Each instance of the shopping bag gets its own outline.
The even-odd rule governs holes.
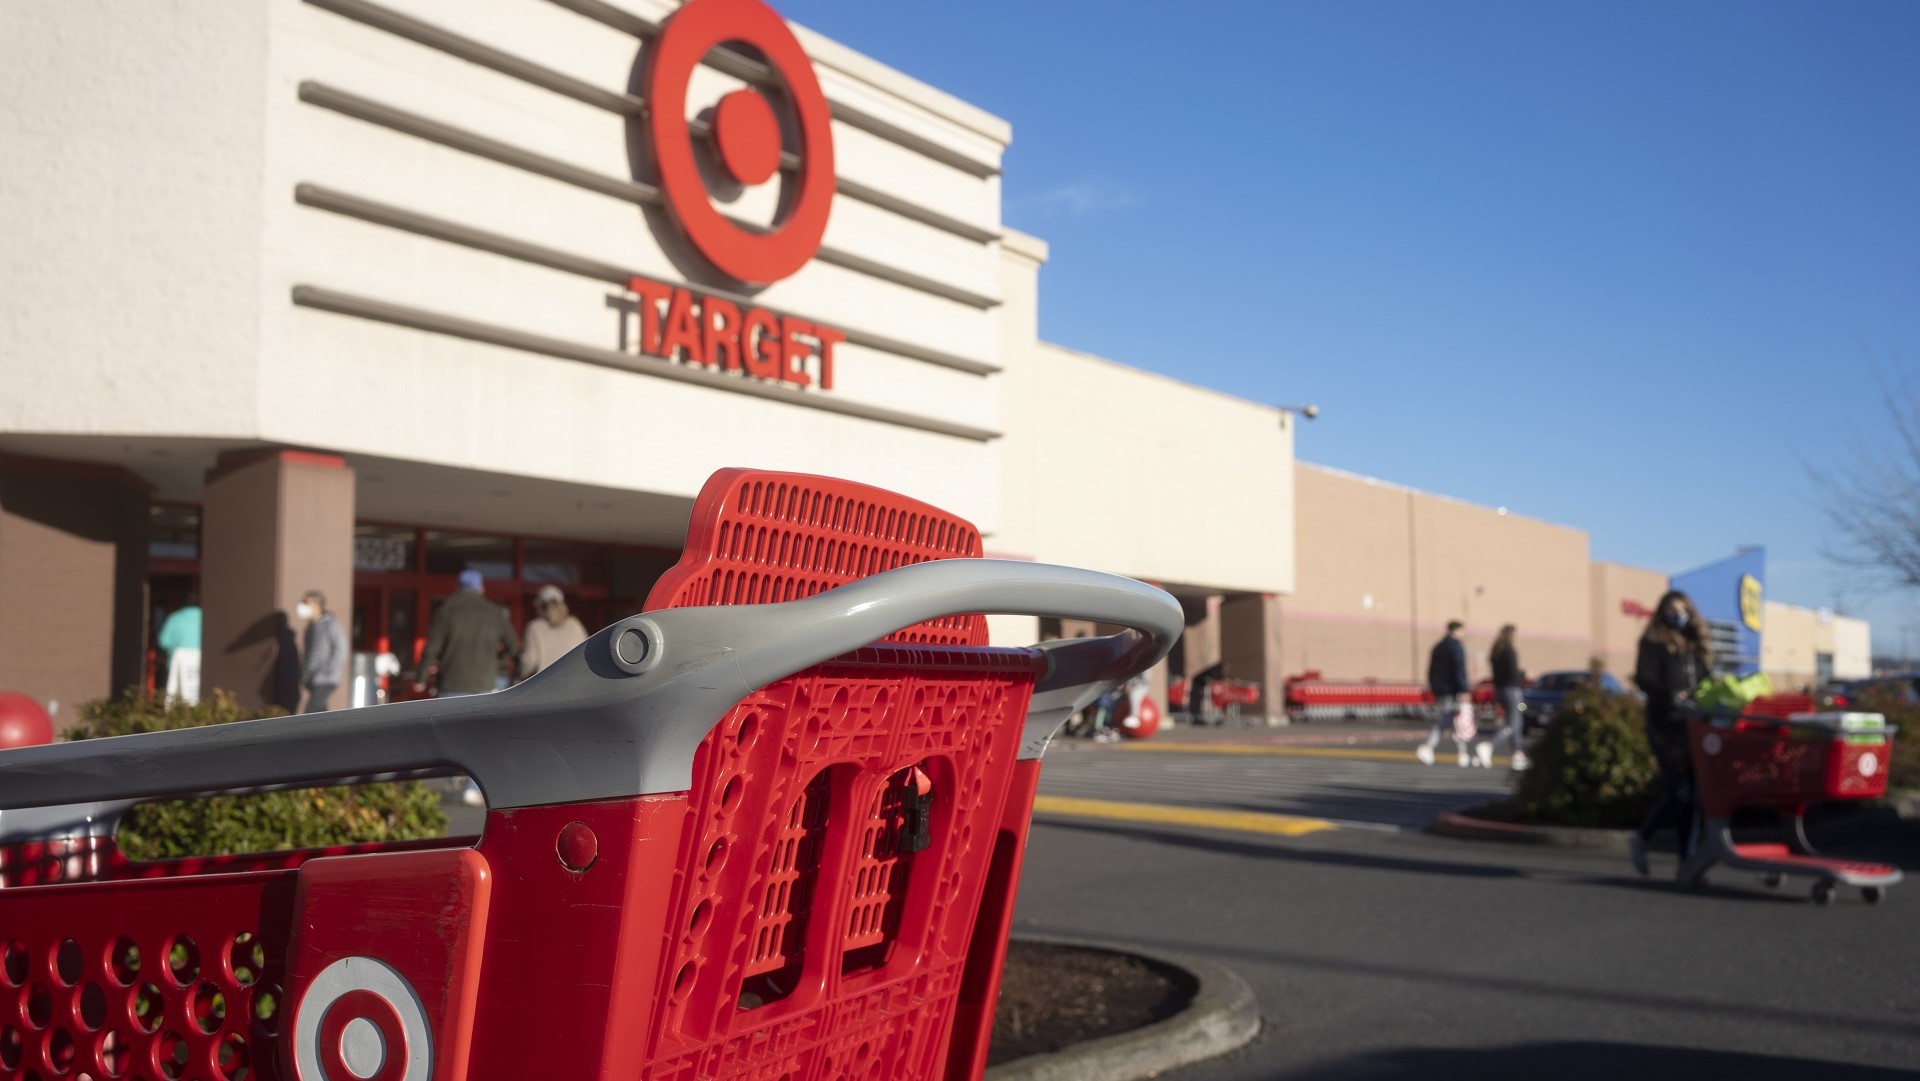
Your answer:
[[[1463,743],[1472,740],[1477,733],[1477,727],[1475,711],[1470,699],[1463,698],[1458,705],[1453,720],[1453,729],[1456,740]]]
[[[1763,672],[1744,677],[1726,676],[1706,680],[1694,693],[1694,700],[1699,706],[1711,710],[1737,710],[1758,698],[1773,694],[1772,682]]]

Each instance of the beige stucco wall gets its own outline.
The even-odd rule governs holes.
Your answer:
[[[1831,626],[1833,642],[1834,679],[1856,679],[1870,677],[1873,671],[1872,660],[1871,625],[1863,619],[1835,615]]]
[[[1647,617],[1627,610],[1631,608],[1652,611],[1668,587],[1669,577],[1658,572],[1622,564],[1596,561],[1591,566],[1592,654],[1601,659],[1609,671],[1624,682],[1629,680],[1634,670],[1639,640],[1645,629]]]
[[[1796,689],[1817,682],[1819,654],[1831,655],[1833,680],[1862,678],[1871,674],[1870,626],[1864,621],[1815,609],[1768,601],[1764,605],[1764,624],[1761,668],[1780,689]]]
[[[173,4],[7,3],[0,26],[0,311],[0,431],[130,432],[240,434],[256,429],[262,174],[268,27],[266,5],[203,2]]]
[[[1041,342],[1031,355],[1034,397],[1041,414],[1033,431],[1035,456],[1009,465],[1031,473],[1033,546],[1042,559],[1110,570],[1157,581],[1229,591],[1284,592],[1293,589],[1291,427],[1275,409]]]
[[[608,281],[300,204],[295,193],[306,184],[668,282],[715,285],[661,212],[302,101],[302,87],[321,85],[621,182],[634,176],[625,117],[298,0],[266,0],[237,11],[220,0],[103,8],[79,4],[17,5],[0,40],[0,140],[11,162],[0,214],[0,289],[9,317],[0,321],[0,430],[18,434],[196,435],[285,444],[557,482],[691,496],[714,467],[742,464],[816,472],[873,482],[957,511],[991,533],[999,504],[992,443],[797,407],[804,397],[771,401],[294,305],[296,286],[317,287],[603,350],[617,347],[619,316],[605,302],[625,290]],[[853,260],[932,281],[922,289],[817,259],[755,300],[817,321],[992,365],[998,349],[999,161],[1011,134],[1006,122],[799,28],[828,100],[853,107],[904,138],[834,121],[836,174],[979,231],[970,238],[845,195],[836,197],[825,243]],[[499,0],[385,0],[393,10],[610,92],[626,91],[642,46],[636,35],[557,5]],[[993,378],[850,342],[838,351],[835,397],[993,431],[1002,427]],[[690,113],[740,84],[705,67],[692,79]],[[746,192],[729,208],[750,219],[772,215],[774,184]],[[612,6],[657,22],[676,4],[623,0]],[[979,305],[939,294],[941,289],[978,295]],[[933,144],[948,161],[907,144]]]
[[[1424,678],[1427,652],[1451,618],[1465,621],[1470,673],[1477,679],[1489,674],[1485,654],[1501,624],[1516,623],[1522,664],[1531,672],[1586,665],[1591,635],[1588,540],[1581,531],[1307,463],[1296,465],[1297,589],[1282,601],[1282,658],[1288,673],[1317,669],[1332,677]]]
[[[1006,370],[998,379],[1005,436],[997,442],[1002,510],[988,549],[1132,575],[1187,592],[1285,593],[1293,588],[1293,419],[1280,410],[1037,340],[1039,273],[1048,253],[1044,242],[1009,230],[1003,243],[1001,358]],[[1170,507],[1213,508],[1203,525],[1199,514],[1168,514]]]

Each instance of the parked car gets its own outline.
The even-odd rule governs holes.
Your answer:
[[[1472,687],[1471,699],[1475,708],[1479,723],[1483,726],[1497,726],[1501,719],[1496,690],[1491,678],[1481,680]],[[1522,692],[1532,686],[1532,678],[1522,675]],[[1523,696],[1522,711],[1526,709]]]
[[[1891,698],[1906,705],[1920,704],[1920,673],[1908,673],[1832,683],[1817,697],[1817,704],[1824,709],[1860,709],[1877,699]]]
[[[1587,669],[1546,672],[1535,679],[1525,691],[1523,698],[1523,713],[1526,730],[1530,732],[1548,724],[1568,693],[1586,683],[1593,676]],[[1610,694],[1623,694],[1627,691],[1611,673],[1603,672],[1600,677],[1602,690]]]

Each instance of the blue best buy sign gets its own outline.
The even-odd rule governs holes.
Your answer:
[[[1763,627],[1765,567],[1765,548],[1745,548],[1730,558],[1672,577],[1672,588],[1687,592],[1704,618],[1712,624],[1716,669],[1746,675],[1759,671]]]

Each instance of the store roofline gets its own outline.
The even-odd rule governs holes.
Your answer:
[[[790,22],[805,50],[815,63],[904,100],[933,115],[1006,147],[1012,142],[1012,124],[1004,119],[800,24]]]
[[[1500,508],[1475,502],[1443,493],[1435,492],[1335,467],[1305,461],[1295,457],[1296,466],[1314,469],[1327,474],[1395,491],[1428,497],[1497,515]],[[1504,516],[1579,535],[1591,542],[1591,534],[1582,528],[1518,513],[1508,509]]]
[[[1136,375],[1140,375],[1237,406],[1266,412],[1277,416],[1288,411],[1276,406],[1268,405],[1175,377],[1041,339],[1037,342],[1038,346],[1072,357],[1096,362]]]

